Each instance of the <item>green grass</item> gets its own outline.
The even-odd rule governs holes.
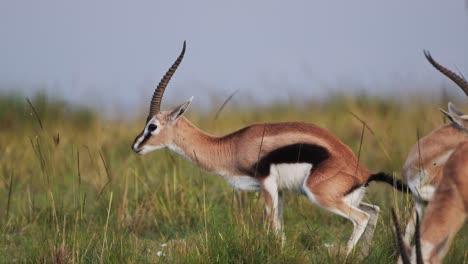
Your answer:
[[[202,171],[176,155],[166,150],[143,156],[136,155],[129,149],[132,141],[142,128],[144,117],[130,121],[108,121],[91,110],[77,107],[39,95],[31,100],[42,123],[42,128],[26,99],[16,95],[2,95],[0,99],[0,174],[0,262],[111,263],[359,263],[395,263],[397,254],[391,227],[390,208],[397,205],[403,217],[409,216],[407,208],[411,198],[396,193],[387,185],[371,184],[364,201],[379,205],[382,210],[369,255],[363,259],[356,254],[345,259],[343,252],[352,227],[350,222],[312,205],[305,197],[289,194],[285,196],[285,224],[286,242],[284,247],[269,229],[264,211],[264,203],[260,194],[235,192],[221,178]],[[357,153],[363,125],[349,113],[352,112],[364,119],[375,133],[365,131],[360,161],[373,171],[385,170],[399,175],[409,149],[416,140],[417,130],[423,135],[444,122],[437,108],[446,106],[445,102],[415,99],[413,104],[407,105],[390,100],[361,96],[356,98],[335,97],[322,102],[310,102],[299,106],[289,105],[277,105],[261,108],[245,107],[240,110],[228,106],[221,114],[221,118],[214,122],[214,114],[205,114],[188,111],[188,116],[197,126],[213,134],[222,134],[256,122],[300,120],[314,123],[330,131],[347,144]],[[465,227],[458,235],[446,259],[446,263],[468,263],[468,228]]]

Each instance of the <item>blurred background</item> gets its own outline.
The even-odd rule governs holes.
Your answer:
[[[193,107],[201,109],[239,89],[233,101],[238,104],[247,103],[264,104],[319,99],[338,94],[365,94],[403,98],[410,94],[424,93],[429,96],[440,96],[444,88],[454,86],[427,63],[422,53],[423,49],[429,50],[437,61],[468,75],[468,7],[464,0],[322,1],[238,1],[232,2],[210,1],[80,1],[76,2],[43,0],[39,1],[0,1],[0,93],[17,92],[25,96],[31,96],[39,91],[69,102],[92,107],[100,112],[132,115],[146,111],[152,91],[181,50],[183,41],[187,40],[188,48],[185,59],[172,81],[165,97],[166,108],[195,95]],[[455,96],[462,95],[458,88],[449,88],[448,92]]]

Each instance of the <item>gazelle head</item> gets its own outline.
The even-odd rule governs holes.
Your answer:
[[[171,145],[174,133],[173,132],[174,126],[179,118],[183,115],[192,101],[193,97],[182,104],[168,111],[161,111],[160,108],[164,91],[172,76],[181,62],[185,53],[186,48],[186,44],[184,40],[183,48],[179,56],[161,80],[154,93],[151,101],[149,113],[143,130],[135,139],[132,145],[132,150],[139,154],[145,154],[158,149]]]
[[[461,75],[457,74],[443,66],[433,59],[431,55],[428,51],[424,50],[424,54],[426,58],[429,62],[433,66],[443,74],[457,84],[464,92],[468,97],[468,83],[466,79]],[[455,126],[468,133],[468,115],[464,114],[459,110],[455,106],[455,105],[450,102],[448,105],[448,112],[441,109],[441,111]]]

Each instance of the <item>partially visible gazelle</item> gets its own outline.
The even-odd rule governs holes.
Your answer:
[[[438,184],[442,178],[442,170],[447,160],[458,145],[463,142],[468,141],[468,115],[465,115],[451,103],[448,104],[448,112],[440,110],[452,121],[434,130],[429,134],[421,138],[412,148],[407,158],[403,168],[403,178],[409,186],[413,195],[415,202],[412,215],[406,229],[405,237],[409,242],[414,231],[414,222],[417,211],[421,216],[425,204],[430,201]],[[457,84],[465,93],[468,97],[468,84],[466,80],[438,63],[433,59],[429,52],[425,51],[424,53],[428,61],[437,69]]]
[[[443,175],[439,184],[426,210],[421,227],[420,236],[416,231],[416,245],[411,251],[409,245],[402,239],[398,222],[394,213],[394,218],[402,262],[406,264],[413,263],[441,263],[449,249],[452,241],[455,236],[464,224],[468,215],[468,142],[462,142],[454,151],[447,161],[443,169]],[[415,229],[419,230],[419,225],[417,224]]]
[[[369,181],[383,181],[391,184],[400,190],[407,189],[406,185],[383,173],[372,174],[359,163],[351,149],[327,131],[315,125],[302,122],[268,123],[251,125],[224,136],[212,136],[200,130],[183,116],[192,100],[192,98],[170,111],[160,111],[161,100],[166,86],[183,58],[185,51],[185,41],[183,50],[177,59],[160,82],[154,93],[144,129],[135,139],[131,149],[140,155],[166,147],[207,171],[220,175],[237,190],[263,192],[270,223],[277,233],[282,231],[282,219],[283,205],[282,192],[288,190],[303,194],[312,202],[327,210],[350,220],[355,225],[347,246],[347,254],[351,251],[365,231],[365,246],[363,253],[367,252],[377,221],[379,210],[377,206],[361,202]]]

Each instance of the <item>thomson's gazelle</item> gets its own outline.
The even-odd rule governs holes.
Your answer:
[[[417,210],[420,216],[424,208],[424,204],[431,200],[435,190],[442,178],[442,170],[446,162],[456,147],[462,142],[468,141],[468,115],[465,115],[450,102],[448,105],[448,112],[442,111],[448,118],[451,122],[440,127],[434,130],[429,134],[421,138],[412,148],[405,162],[403,169],[403,178],[408,184],[415,199],[415,204],[412,215],[406,229],[405,238],[410,242],[414,229],[414,222]],[[431,56],[429,52],[425,51],[424,53],[428,61],[437,69],[453,81],[468,95],[468,84],[466,80],[436,62]]]
[[[131,149],[139,154],[145,154],[155,150],[167,147],[205,170],[220,175],[237,190],[248,191],[262,191],[263,193],[271,226],[279,233],[282,229],[282,213],[283,209],[282,192],[287,190],[303,194],[312,202],[327,210],[350,220],[355,225],[347,246],[347,253],[351,251],[366,229],[366,250],[374,231],[379,211],[377,206],[361,202],[368,183],[372,181],[383,181],[391,184],[401,190],[407,188],[404,184],[383,173],[372,174],[358,162],[351,149],[327,131],[315,125],[302,122],[268,123],[251,125],[225,136],[212,136],[197,128],[183,116],[192,100],[192,98],[181,105],[169,111],[160,111],[161,100],[167,84],[184,56],[186,46],[184,41],[183,51],[160,82],[154,93],[145,127],[135,139]]]
[[[400,233],[396,216],[394,217],[402,262],[406,264],[413,263],[441,263],[448,250],[453,239],[464,224],[466,220],[468,212],[468,142],[463,142],[457,147],[444,166],[442,178],[431,201],[428,205],[421,227],[421,232],[420,236],[416,235],[416,245],[411,252],[409,245],[402,238]],[[415,228],[419,229],[418,224]]]

